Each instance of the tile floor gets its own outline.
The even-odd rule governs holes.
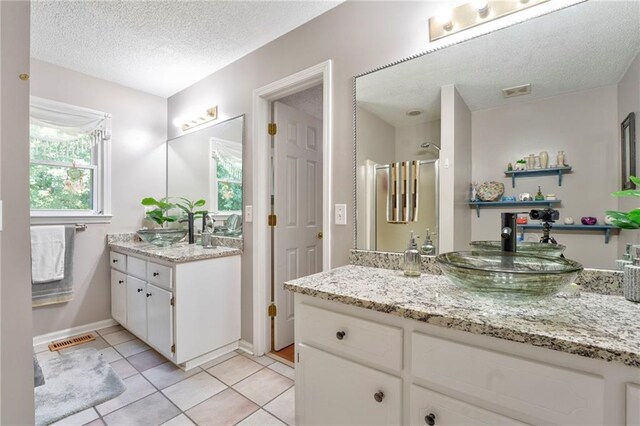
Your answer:
[[[85,348],[96,348],[127,385],[127,390],[120,396],[57,422],[55,426],[78,425],[101,426],[105,425],[128,426],[142,425],[146,426],[161,425],[174,426],[195,425],[294,425],[294,369],[268,357],[255,357],[239,351],[232,352],[187,372],[181,370],[120,326],[114,326],[96,331],[96,340],[60,351],[63,353]],[[50,352],[45,344],[35,347],[38,359],[60,355],[56,352]]]

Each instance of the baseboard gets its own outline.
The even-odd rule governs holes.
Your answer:
[[[240,340],[238,345],[238,349],[243,351],[249,354],[253,355],[254,353],[253,348],[253,344],[248,342],[245,340]]]
[[[63,339],[80,334],[98,330],[118,324],[114,319],[108,319],[84,325],[61,330],[33,337],[33,344],[34,346],[54,341]]]

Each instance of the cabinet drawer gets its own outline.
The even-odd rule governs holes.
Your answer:
[[[329,425],[401,425],[402,393],[402,382],[400,378],[369,368],[305,345],[297,344],[300,362],[296,366],[296,420],[299,424],[328,426]]]
[[[402,362],[403,332],[400,328],[384,325],[306,305],[300,304],[296,313],[296,321],[299,325],[299,341],[303,343],[315,344],[385,367],[396,370],[402,370]]]
[[[146,281],[146,269],[147,261],[131,256],[127,256],[127,274],[138,278]]]
[[[440,426],[481,426],[485,425],[490,426],[500,426],[504,425],[513,426],[524,426],[525,424],[452,398],[412,384],[410,392],[411,392],[410,404],[410,424],[416,426],[422,426],[432,424]]]
[[[172,288],[172,268],[162,265],[151,262],[147,262],[147,281],[149,282],[165,288]]]
[[[546,422],[561,424],[606,424],[603,413],[604,393],[604,381],[602,377],[566,369],[470,346],[413,332],[412,337],[412,368],[415,376],[441,386],[484,399],[489,402],[505,406]]]
[[[111,267],[123,272],[126,272],[127,264],[127,256],[123,254],[111,251],[110,254],[110,263]]]

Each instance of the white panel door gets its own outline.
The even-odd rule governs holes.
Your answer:
[[[125,274],[114,269],[111,269],[111,308],[112,318],[125,327],[127,320],[126,303],[126,276]]]
[[[274,349],[279,350],[293,343],[294,339],[294,301],[293,294],[283,289],[283,282],[320,272],[322,267],[322,121],[309,115],[275,101],[274,106],[274,119],[277,124],[278,130],[274,140],[274,211],[278,218],[274,234],[274,293],[277,310],[274,331]]]
[[[296,423],[307,425],[399,425],[401,421],[401,400],[402,386],[400,378],[369,368],[302,344],[298,344],[299,361],[296,365]]]
[[[173,308],[171,304],[172,293],[151,284],[147,284],[146,296],[147,300],[147,338],[150,344],[166,356],[171,357],[171,346],[173,343]]]
[[[131,276],[127,276],[127,281],[126,285],[127,291],[126,297],[127,303],[127,328],[139,337],[145,340],[147,336],[146,287],[146,283],[139,279]]]

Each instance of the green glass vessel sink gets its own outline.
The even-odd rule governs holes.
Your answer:
[[[552,296],[574,281],[578,273],[583,270],[583,266],[575,261],[559,257],[541,256],[524,253],[509,253],[497,251],[462,251],[445,253],[439,255],[435,258],[444,274],[455,284],[467,290],[480,295],[504,300],[519,301],[536,300]]]
[[[140,237],[142,241],[161,247],[167,247],[180,241],[187,235],[189,229],[177,228],[158,228],[154,229],[141,229],[136,232]]]
[[[536,242],[519,241],[517,244],[517,252],[534,255],[551,256],[561,256],[567,246],[559,244],[552,244]],[[472,251],[473,250],[502,251],[501,241],[474,241],[470,243]]]

